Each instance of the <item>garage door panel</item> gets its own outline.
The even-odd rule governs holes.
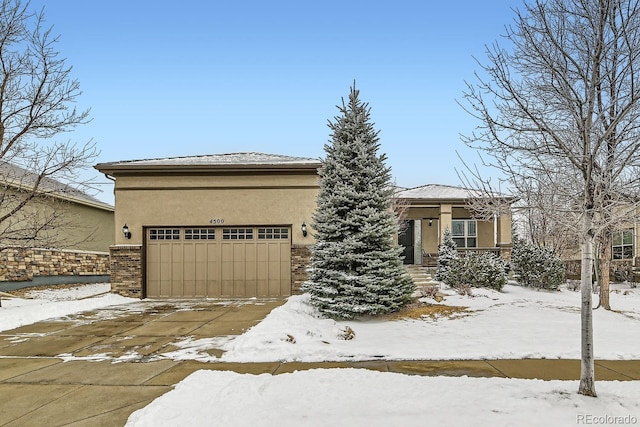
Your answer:
[[[182,292],[183,293],[178,296],[185,297],[195,297],[196,295],[196,281],[194,280],[188,280],[184,279],[182,285]]]
[[[245,279],[245,270],[246,272],[245,263],[242,261],[237,261],[233,262],[233,279],[236,281],[241,281]]]
[[[263,241],[259,241],[256,245],[256,260],[259,261],[264,261],[268,260],[268,243],[267,243]]]
[[[280,244],[278,243],[271,243],[269,244],[268,245],[268,257],[269,261],[279,261],[281,256],[280,249]]]
[[[206,296],[213,297],[217,297],[222,295],[220,281],[217,276],[215,277],[208,277],[206,281]],[[208,271],[208,274],[211,274],[211,271]]]
[[[280,257],[281,261],[286,262],[290,262],[291,256],[291,247],[289,243],[288,242],[286,243],[282,243],[280,246]]]
[[[268,281],[268,285],[269,291],[268,296],[276,296],[280,295],[281,286],[281,282],[280,279],[269,279]]]
[[[207,296],[207,262],[196,262],[194,266],[195,273],[194,276],[195,287],[194,292],[194,296],[199,297],[203,297]]]
[[[246,282],[245,280],[244,292],[244,296],[248,298],[257,296],[257,281],[255,280],[247,280]]]
[[[171,231],[171,236],[155,240],[147,239],[146,256],[146,282],[148,296],[169,297],[240,297],[291,295],[290,267],[291,260],[290,247],[290,229],[281,227],[263,228],[238,227],[230,229],[222,227],[215,227],[215,232],[204,228],[175,227],[166,229]]]
[[[280,263],[276,261],[274,262],[269,262],[268,265],[268,276],[269,280],[280,280],[281,278]]]
[[[233,262],[234,257],[233,248],[233,244],[231,243],[225,243],[227,242],[220,244],[220,248],[221,254],[220,261],[223,263]]]
[[[247,264],[255,264],[256,260],[256,245],[255,241],[250,243],[246,243],[242,246],[244,246],[243,255],[244,259]]]
[[[264,279],[259,279],[257,280],[256,281],[256,296],[261,297],[265,297],[269,296],[269,290],[268,281]]]
[[[221,291],[220,296],[227,297],[233,297],[234,295],[234,285],[233,280],[224,280],[224,278],[221,282]]]
[[[247,281],[243,279],[244,280],[234,280],[234,286],[233,297],[238,297],[242,298],[247,296],[246,292],[247,282]]]
[[[160,286],[159,295],[157,296],[164,297],[168,297],[172,296],[171,293],[171,280],[167,279],[161,279],[160,282]]]

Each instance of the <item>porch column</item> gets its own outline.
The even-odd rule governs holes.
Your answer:
[[[444,231],[448,228],[450,231],[452,228],[452,204],[440,204],[440,219],[439,223],[440,229],[440,236],[439,243],[443,241]]]
[[[421,265],[422,263],[422,221],[417,219],[418,220],[414,220],[414,264]]]
[[[511,233],[512,228],[511,217],[507,214],[501,214],[498,219],[498,241],[497,243],[501,246],[507,246],[511,245],[512,239]]]
[[[504,213],[499,216],[498,221],[498,244],[500,248],[500,255],[503,257],[510,258],[511,254],[512,244],[512,222],[510,214],[504,214]]]

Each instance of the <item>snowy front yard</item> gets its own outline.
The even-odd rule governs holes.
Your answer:
[[[350,369],[328,369],[277,375],[243,375],[231,372],[199,371],[186,378],[173,390],[130,416],[129,425],[136,426],[247,426],[327,426],[380,426],[539,425],[640,424],[640,381],[622,382],[597,382],[598,399],[576,395],[577,382],[479,378],[424,377]],[[179,360],[192,359],[214,361],[302,361],[386,359],[551,358],[579,358],[579,293],[565,290],[558,292],[539,291],[508,285],[501,292],[474,290],[474,297],[460,296],[449,290],[444,301],[424,300],[432,304],[465,307],[450,315],[437,315],[414,319],[337,322],[319,317],[316,311],[305,303],[307,295],[290,297],[286,304],[276,309],[262,322],[239,337],[223,337],[200,341],[182,339],[184,349],[162,356]],[[138,301],[109,294],[77,300],[108,291],[108,284],[65,289],[30,294],[31,299],[3,299],[0,311],[0,331],[37,321],[100,307]],[[594,311],[595,354],[598,359],[640,359],[640,289],[631,289],[625,285],[612,285],[611,304],[616,312]],[[221,359],[215,359],[202,350],[214,347],[226,350]],[[352,340],[343,339],[348,327],[356,334]]]
[[[443,290],[448,295],[440,304],[427,298],[422,301],[434,304],[465,307],[452,315],[403,320],[335,321],[321,318],[315,309],[307,305],[308,295],[290,297],[287,303],[271,312],[264,321],[235,339],[221,341],[217,347],[226,351],[220,360],[231,362],[282,361],[329,361],[385,359],[459,359],[580,358],[580,293],[564,290],[559,292],[539,291],[507,284],[502,292],[474,288],[473,297],[461,296],[450,290]],[[594,310],[595,357],[601,359],[640,359],[640,289],[631,289],[626,285],[612,285],[611,304],[616,311]],[[197,358],[211,361],[216,360],[203,351],[198,355],[198,348],[206,349],[217,344],[204,341],[184,341],[185,353],[173,352],[171,358]],[[349,341],[343,338],[348,327],[356,336]]]

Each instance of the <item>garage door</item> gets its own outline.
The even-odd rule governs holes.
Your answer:
[[[291,294],[291,260],[290,227],[156,227],[147,229],[146,244],[146,289],[148,297],[260,297],[287,296]]]

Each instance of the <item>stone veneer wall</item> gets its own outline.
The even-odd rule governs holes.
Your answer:
[[[115,245],[110,247],[111,261],[111,292],[130,297],[139,298],[143,298],[142,259],[142,245]]]
[[[634,258],[636,259],[613,260],[610,261],[610,268],[609,275],[610,281],[616,281],[620,279],[620,277],[616,277],[616,273],[626,272],[629,280],[636,282],[640,279],[640,274],[634,270],[634,266],[640,265],[640,258]],[[581,280],[581,259],[576,260],[564,260],[565,268],[565,274],[567,279],[576,280]],[[595,273],[593,277],[594,282],[596,280]]]
[[[37,276],[90,275],[108,275],[110,271],[109,254],[104,252],[79,251],[50,249],[29,248],[29,249],[10,248],[0,252],[0,281],[28,281]]]
[[[311,250],[310,246],[304,245],[293,245],[291,250],[292,288],[292,294],[302,294],[301,288],[302,284],[308,279],[308,275],[307,271],[311,263]]]

